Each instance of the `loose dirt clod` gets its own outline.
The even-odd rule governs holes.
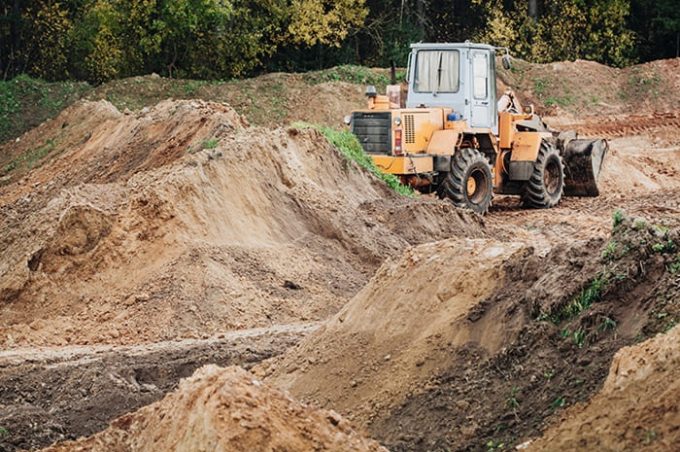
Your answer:
[[[261,382],[245,371],[236,367],[223,369],[216,366],[207,366],[200,369],[191,377],[182,381],[177,390],[158,402],[115,420],[108,429],[90,438],[51,447],[45,451],[103,451],[202,450],[250,451],[278,450],[285,451],[320,450],[385,451],[378,443],[363,437],[345,420],[335,412],[313,409],[302,404]]]

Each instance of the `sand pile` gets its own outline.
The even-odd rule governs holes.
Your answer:
[[[244,123],[228,106],[197,101],[165,102],[135,115],[121,113],[105,102],[78,104],[26,136],[17,144],[22,150],[43,139],[58,143],[40,167],[33,168],[25,177],[7,186],[0,197],[0,241],[4,254],[0,269],[0,341],[4,346],[101,342],[124,343],[209,335],[220,331],[327,318],[361,287],[385,257],[415,243],[456,234],[479,236],[479,222],[444,202],[409,200],[395,195],[381,183],[346,160],[315,131],[246,128]]]
[[[551,418],[567,406],[588,400],[602,385],[615,351],[644,337],[664,330],[680,318],[680,294],[673,265],[680,259],[677,248],[667,244],[680,241],[677,222],[660,227],[639,219],[625,219],[615,227],[609,240],[567,241],[542,251],[520,241],[506,243],[489,240],[448,240],[415,247],[396,261],[384,264],[372,280],[325,326],[285,354],[259,366],[257,372],[269,382],[290,391],[297,398],[333,408],[367,428],[373,436],[392,450],[465,450],[518,444],[541,433]]]
[[[385,451],[377,442],[365,438],[355,431],[350,424],[335,412],[312,409],[265,385],[240,368],[232,367],[224,369],[212,365],[201,368],[192,377],[182,381],[178,389],[158,402],[115,420],[108,429],[92,437],[51,447],[47,451],[139,451],[162,450],[271,451],[333,450],[372,451]]]
[[[461,240],[452,239],[423,245],[407,251],[397,260],[386,263],[366,286],[332,319],[318,332],[262,372],[273,382],[305,400],[313,400],[321,405],[337,409],[365,422],[390,410],[425,381],[451,364],[451,350],[467,343],[474,343],[494,354],[513,333],[511,324],[504,332],[491,322],[469,328],[470,320],[480,302],[499,289],[504,277],[503,263],[527,252],[527,247],[520,243],[503,243],[491,240]]]
[[[676,450],[680,442],[680,381],[677,377],[680,370],[680,325],[665,334],[661,334],[638,345],[624,348],[615,355],[606,381],[601,391],[586,404],[576,406],[564,413],[559,422],[549,429],[542,438],[530,444],[529,450],[669,450]]]

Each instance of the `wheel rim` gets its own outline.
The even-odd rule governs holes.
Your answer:
[[[550,158],[546,164],[543,177],[544,186],[547,192],[550,196],[557,194],[560,188],[561,182],[561,169],[559,163],[556,159]]]
[[[480,169],[474,169],[470,174],[466,182],[466,191],[467,197],[471,203],[478,205],[484,201],[487,194],[487,177],[484,171]]]

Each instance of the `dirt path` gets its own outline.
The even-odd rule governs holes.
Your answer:
[[[0,424],[7,432],[0,439],[0,451],[46,446],[55,441],[92,434],[105,428],[112,419],[158,400],[176,387],[180,379],[188,377],[198,368],[208,364],[216,364],[220,366],[237,365],[248,368],[264,359],[280,354],[318,327],[318,323],[298,323],[230,332],[205,339],[192,339],[125,346],[106,345],[24,348],[0,352]]]

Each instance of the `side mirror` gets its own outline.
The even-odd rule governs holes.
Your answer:
[[[504,69],[509,70],[510,70],[512,66],[511,63],[511,58],[509,54],[504,54],[502,57],[502,65]]]

